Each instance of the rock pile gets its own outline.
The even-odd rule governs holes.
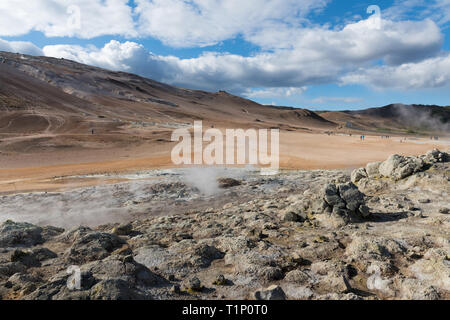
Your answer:
[[[412,156],[403,156],[395,154],[389,157],[386,161],[370,163],[364,168],[357,169],[352,172],[351,177],[352,182],[356,184],[365,179],[387,178],[396,181],[406,178],[414,174],[422,171],[437,163],[441,163],[450,161],[450,154],[435,149],[424,155],[416,157]]]
[[[325,227],[339,227],[347,224],[351,222],[361,221],[370,217],[370,210],[365,201],[365,195],[359,191],[357,187],[351,182],[347,182],[345,183],[331,183],[325,186],[317,195],[312,197],[308,202],[307,210],[312,214],[313,218],[321,223]]]

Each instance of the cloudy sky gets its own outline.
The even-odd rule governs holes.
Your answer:
[[[212,91],[225,90],[267,104],[285,105],[319,109],[354,109],[379,106],[396,102],[450,105],[450,0],[385,0],[375,1],[298,0],[17,0],[0,0],[0,50],[65,58],[110,69],[136,73],[156,80],[183,87]]]

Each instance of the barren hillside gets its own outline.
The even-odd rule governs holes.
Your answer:
[[[381,132],[388,132],[400,134],[424,134],[431,133],[443,135],[450,135],[450,107],[443,107],[432,105],[414,105],[392,104],[384,107],[353,111],[332,111],[320,113],[322,117],[330,121],[341,124],[339,125],[348,129],[363,130]]]

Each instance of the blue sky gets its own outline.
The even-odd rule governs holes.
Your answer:
[[[0,50],[66,58],[114,70],[133,72],[156,80],[183,87],[213,91],[223,90],[267,104],[301,107],[317,110],[355,109],[385,105],[391,103],[412,103],[449,105],[450,91],[450,0],[335,1],[329,0],[248,0],[244,2],[235,0],[107,0],[42,0],[30,2],[25,0],[1,0],[0,5]],[[367,7],[377,5],[380,11],[367,12]]]

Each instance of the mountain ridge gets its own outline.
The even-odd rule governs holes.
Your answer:
[[[40,80],[66,93],[86,101],[94,105],[113,105],[127,107],[125,103],[130,103],[134,107],[139,107],[143,108],[151,106],[155,110],[146,110],[148,116],[158,119],[164,117],[171,120],[183,118],[214,120],[219,116],[226,116],[230,113],[236,117],[227,118],[228,122],[243,123],[239,119],[245,114],[243,118],[249,122],[259,119],[259,125],[267,121],[267,126],[290,126],[301,125],[298,120],[300,115],[312,118],[306,119],[309,125],[315,125],[319,127],[330,127],[335,124],[316,116],[313,112],[300,112],[301,109],[285,110],[270,106],[264,106],[250,100],[220,91],[216,93],[210,93],[205,91],[185,89],[165,84],[129,73],[111,71],[104,69],[85,65],[68,60],[44,57],[37,57],[0,52],[2,73],[9,67],[10,76],[14,69],[22,76],[26,75],[30,78]],[[127,117],[119,112],[116,116],[120,119],[139,120],[139,118]],[[207,106],[218,115],[209,115],[204,106]],[[219,106],[227,103],[228,111]],[[2,78],[2,84],[7,83],[9,79]],[[247,116],[252,113],[256,115],[254,119]],[[106,108],[105,112],[115,113]]]
[[[0,52],[0,108],[6,111],[0,117],[0,133],[7,134],[12,127],[14,132],[25,134],[54,132],[85,133],[91,130],[122,133],[124,126],[143,124],[156,127],[179,126],[187,126],[194,120],[204,120],[208,125],[222,127],[252,127],[279,128],[283,130],[326,131],[384,131],[403,133],[410,131],[449,131],[450,115],[450,108],[437,106],[393,104],[381,107],[360,110],[326,111],[315,112],[307,109],[281,106],[262,105],[248,99],[233,95],[225,91],[211,92],[180,88],[127,72],[110,70],[82,64],[71,60],[48,57],[40,57],[4,52]],[[63,123],[58,126],[51,123]],[[408,116],[408,111],[414,114]]]

